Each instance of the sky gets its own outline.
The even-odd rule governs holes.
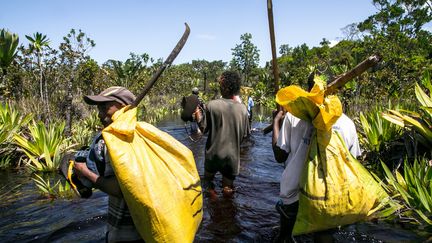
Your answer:
[[[20,43],[27,45],[26,35],[32,35],[37,32],[47,35],[51,47],[56,49],[71,29],[80,29],[95,41],[96,45],[88,54],[100,64],[110,59],[124,61],[130,57],[130,53],[141,54],[146,53],[155,59],[167,57],[185,30],[184,22],[190,26],[191,31],[188,41],[173,64],[189,63],[193,60],[221,60],[228,63],[232,58],[232,48],[241,43],[240,36],[245,33],[252,33],[252,41],[260,51],[260,66],[271,60],[271,49],[267,11],[267,0],[123,0],[119,1],[105,0],[76,0],[72,1],[52,0],[2,0],[0,19],[0,28],[4,28],[19,35]],[[287,44],[292,48],[305,43],[310,47],[318,46],[323,38],[332,41],[339,41],[344,35],[341,29],[350,24],[360,22],[378,11],[370,0],[315,0],[303,1],[273,0],[273,11],[277,51],[280,45]]]

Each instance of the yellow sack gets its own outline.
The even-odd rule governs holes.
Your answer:
[[[192,152],[186,147],[170,135],[145,122],[136,122],[136,108],[128,110],[124,108],[115,113],[113,117],[114,122],[103,130],[102,134],[107,146],[114,170],[134,222],[142,238],[147,242],[193,242],[197,230],[202,219],[202,193],[199,177]]]
[[[294,116],[312,123],[316,131],[312,136],[308,156],[301,176],[299,200],[299,209],[293,233],[295,235],[319,231],[364,220],[370,215],[381,207],[381,201],[388,197],[385,191],[366,169],[352,156],[340,135],[331,129],[333,125],[342,114],[342,107],[339,99],[335,96],[324,97],[325,81],[316,78],[314,87],[309,93],[296,86],[291,86],[281,89],[276,96],[276,101]]]

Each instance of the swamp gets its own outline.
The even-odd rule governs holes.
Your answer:
[[[254,34],[245,31],[231,50],[231,61],[198,59],[172,64],[175,55],[165,59],[148,54],[131,52],[125,60],[110,59],[100,64],[90,54],[97,43],[82,29],[70,29],[57,47],[51,44],[51,37],[39,31],[20,35],[0,25],[0,242],[105,242],[108,196],[97,189],[89,199],[78,198],[59,170],[62,159],[67,153],[74,153],[90,144],[94,135],[102,126],[95,109],[85,104],[82,96],[97,94],[111,86],[122,86],[137,94],[154,81],[137,107],[137,117],[174,137],[192,151],[200,178],[204,175],[204,148],[207,135],[196,138],[192,136],[192,124],[180,120],[182,98],[190,95],[196,89],[205,104],[220,97],[218,77],[225,71],[237,71],[242,79],[241,99],[245,105],[249,96],[254,102],[251,136],[241,144],[241,169],[235,183],[236,194],[230,199],[220,197],[216,199],[203,195],[203,218],[195,237],[195,242],[273,242],[279,230],[279,215],[275,208],[279,198],[280,181],[284,166],[276,162],[272,149],[272,133],[263,133],[273,122],[273,113],[277,107],[275,94],[282,88],[295,86],[306,90],[308,78],[317,73],[329,83],[347,75],[371,55],[380,56],[379,61],[351,77],[334,93],[340,100],[345,114],[354,120],[362,152],[357,160],[388,195],[384,207],[361,221],[336,228],[331,231],[335,242],[431,242],[432,233],[432,35],[430,27],[432,19],[432,1],[410,1],[374,0],[370,2],[377,12],[356,23],[345,23],[344,34],[335,44],[324,37],[318,46],[279,44],[274,60],[265,60],[265,65],[260,65],[260,51],[254,43]],[[313,242],[313,235],[306,234],[294,237],[298,242]],[[221,177],[216,176],[216,190],[221,191]],[[188,48],[187,35],[183,43]],[[182,48],[174,48],[178,55]]]

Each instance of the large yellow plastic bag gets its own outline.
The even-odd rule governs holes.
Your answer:
[[[116,112],[113,117],[114,122],[103,130],[102,134],[107,146],[114,170],[137,230],[146,242],[193,242],[197,230],[202,219],[202,194],[199,177],[192,152],[170,135],[145,122],[136,122],[136,108],[131,109],[127,107]]]
[[[382,206],[381,202],[389,197],[386,192],[365,168],[351,155],[343,140],[339,134],[331,129],[333,125],[342,114],[342,107],[339,99],[335,96],[324,97],[325,83],[322,79],[316,79],[315,84],[311,92],[307,92],[296,86],[291,86],[281,89],[276,96],[276,101],[293,115],[301,119],[311,122],[316,129],[311,139],[311,143],[300,181],[299,210],[293,231],[295,235],[319,231],[364,220]]]

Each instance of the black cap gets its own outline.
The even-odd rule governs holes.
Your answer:
[[[88,95],[84,96],[84,100],[87,104],[92,105],[97,105],[101,103],[113,101],[115,101],[119,103],[124,105],[128,105],[132,104],[135,99],[135,97],[133,93],[127,89],[123,87],[119,86],[114,86],[106,89],[99,94],[97,95]]]

